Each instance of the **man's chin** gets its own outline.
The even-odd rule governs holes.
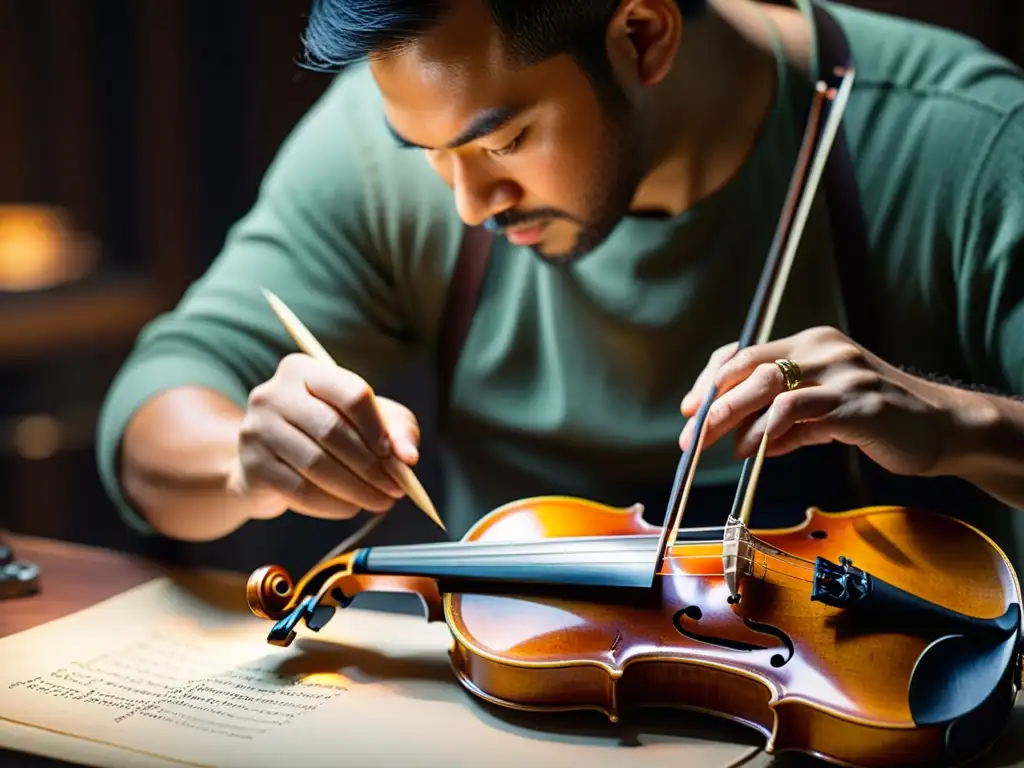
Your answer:
[[[540,241],[527,247],[536,257],[550,263],[565,263],[574,261],[586,254],[591,249],[581,248],[581,230],[574,227],[574,232],[556,231],[551,227]]]
[[[559,248],[545,241],[538,244],[532,249],[537,256],[551,263],[565,264],[577,262],[592,253],[608,240],[614,230],[614,226],[602,230],[594,229],[581,230],[570,243],[561,242]]]
[[[585,255],[585,252],[581,252],[575,244],[567,248],[555,248],[544,243],[539,243],[533,246],[529,246],[529,250],[537,257],[546,262],[554,264],[562,264],[572,262]]]
[[[528,249],[538,258],[553,264],[564,264],[578,261],[600,247],[611,235],[621,220],[621,216],[613,219],[609,217],[599,226],[583,226],[565,221],[555,221],[546,226],[537,242],[521,246]]]

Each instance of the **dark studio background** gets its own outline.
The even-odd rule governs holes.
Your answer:
[[[57,205],[76,227],[72,243],[84,232],[96,240],[98,263],[88,276],[60,285],[29,290],[0,289],[0,528],[246,570],[273,561],[301,571],[352,530],[350,526],[290,517],[272,524],[251,525],[226,540],[207,545],[169,546],[139,538],[117,518],[99,486],[92,449],[96,412],[107,386],[144,322],[172,305],[217,254],[228,226],[252,204],[261,176],[283,138],[329,82],[326,75],[305,72],[295,65],[308,2],[287,0],[0,0],[0,205]],[[955,2],[862,0],[854,4],[932,21],[964,31],[1024,63],[1024,5],[1018,0],[959,0]],[[425,423],[422,478],[435,499],[440,494],[431,426],[432,381],[417,368],[385,391],[412,406]],[[436,535],[426,517],[403,501],[379,531],[376,541]],[[0,253],[5,239],[0,207]]]

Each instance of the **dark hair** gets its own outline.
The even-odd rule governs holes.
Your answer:
[[[374,55],[395,52],[432,29],[452,7],[454,0],[313,0],[304,37],[305,55],[301,65],[321,71],[333,71]],[[539,62],[563,53],[572,55],[600,88],[611,73],[604,46],[605,30],[621,0],[488,0],[493,17],[501,33],[511,61],[526,65]],[[684,16],[693,16],[704,9],[707,0],[676,0]]]

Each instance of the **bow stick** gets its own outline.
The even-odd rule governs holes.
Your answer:
[[[318,360],[336,366],[337,364],[326,350],[281,299],[268,290],[263,289],[263,294],[280,320],[295,342],[305,353]],[[426,491],[410,467],[391,454],[385,461],[398,483],[413,502],[442,529],[447,530]],[[354,538],[361,538],[384,517],[380,514],[354,536],[347,540],[346,543]]]
[[[854,71],[850,68],[845,73],[839,88],[828,93],[833,102],[811,170],[809,182],[796,215],[793,234],[790,239],[761,324],[756,343],[761,344],[768,340],[808,214],[844,112],[854,78]],[[723,537],[723,569],[730,592],[730,601],[735,602],[739,599],[739,565],[749,554],[749,538],[748,526],[755,493],[766,453],[774,403],[767,410],[764,430],[756,455],[745,460],[733,506],[727,521]]]
[[[834,103],[823,131],[823,139],[810,174],[810,180],[796,215],[795,233],[790,239],[780,267],[780,273],[775,284],[756,343],[767,343],[795,256],[796,251],[822,174],[841,121],[853,82],[854,71],[850,68],[834,96]],[[756,457],[748,458],[745,467],[753,462],[748,488],[753,489],[756,485],[757,474],[762,464],[769,433],[767,427],[772,419],[770,407],[766,425]],[[745,493],[739,518],[744,525],[749,521],[753,490]],[[734,505],[733,516],[737,510]]]
[[[786,200],[754,299],[751,304],[737,350],[766,341],[769,336],[812,202],[844,112],[855,73],[854,68],[836,69],[836,74],[843,74],[839,89],[829,89],[824,81],[818,82],[804,134],[800,153],[791,178]],[[674,544],[702,449],[707,425],[707,414],[718,393],[715,386],[711,385],[697,414],[693,439],[678,464],[654,565],[655,574],[662,563],[666,549]],[[739,542],[746,534],[746,527],[767,443],[767,429],[755,457],[746,459],[737,489],[736,499],[723,538],[723,561],[732,599],[736,599],[737,566]],[[808,159],[815,142],[820,115],[826,100],[832,102],[821,141],[814,150],[814,158],[808,175]]]

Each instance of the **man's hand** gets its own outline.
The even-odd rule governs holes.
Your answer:
[[[251,518],[274,518],[289,509],[310,516],[333,519],[354,517],[360,510],[379,512],[387,511],[404,494],[394,479],[386,472],[381,461],[392,454],[412,466],[418,459],[419,426],[415,417],[406,407],[385,398],[376,398],[367,383],[356,374],[316,360],[302,353],[284,357],[272,379],[252,389],[239,433],[238,462],[228,476],[230,492],[251,501]]]
[[[856,446],[877,463],[893,473],[905,475],[936,475],[946,473],[944,463],[955,417],[950,388],[909,375],[860,347],[835,328],[821,327],[737,352],[735,343],[718,349],[680,405],[683,416],[694,417],[712,383],[718,390],[717,399],[708,412],[705,448],[734,428],[737,457],[744,458],[756,453],[766,426],[769,405],[772,409],[767,456],[777,456],[805,446],[836,441]],[[788,392],[782,369],[774,361],[789,358],[801,368],[800,386]],[[680,445],[685,451],[692,439],[695,420],[690,418],[680,436]]]

